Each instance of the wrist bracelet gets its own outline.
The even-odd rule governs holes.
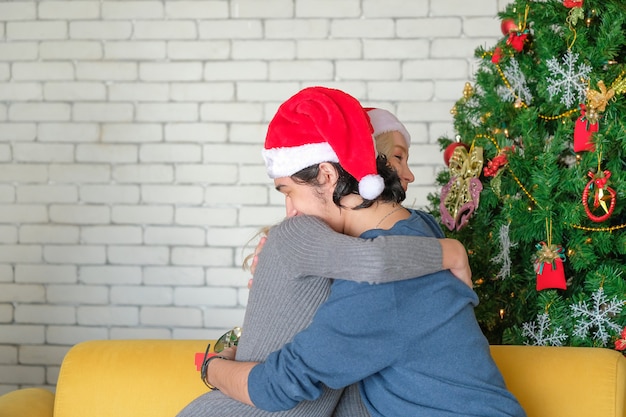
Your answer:
[[[220,390],[218,388],[212,385],[208,382],[208,366],[211,360],[219,358],[220,359],[226,360],[230,360],[229,359],[223,356],[215,355],[208,358],[203,362],[201,370],[201,377],[206,386],[212,391],[216,390]]]

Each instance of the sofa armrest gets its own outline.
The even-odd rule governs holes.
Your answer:
[[[0,396],[0,415],[3,417],[53,417],[54,394],[46,389],[38,388],[27,388],[10,392]]]
[[[626,417],[626,358],[617,351],[599,348],[527,346],[491,346],[491,353],[504,377],[507,386],[520,402],[529,417],[563,416],[574,417]]]
[[[58,379],[54,411],[54,417],[94,417],[131,416],[135,417],[174,416],[191,401],[208,390],[201,380],[195,361],[195,353],[204,353],[208,340],[103,340],[82,342],[71,348],[63,361]]]

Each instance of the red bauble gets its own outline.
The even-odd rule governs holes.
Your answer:
[[[501,30],[503,35],[509,35],[510,32],[515,31],[519,31],[519,29],[517,23],[512,19],[504,19],[501,23]]]
[[[443,157],[444,158],[444,162],[448,167],[449,165],[449,161],[454,151],[458,146],[462,146],[469,150],[469,146],[461,142],[454,142],[446,147]]]

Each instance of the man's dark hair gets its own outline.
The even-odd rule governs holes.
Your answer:
[[[402,186],[399,178],[396,172],[389,164],[385,156],[379,153],[376,161],[378,174],[383,178],[385,187],[381,195],[374,200],[363,199],[365,200],[353,209],[367,208],[373,205],[376,201],[400,203],[406,198],[406,194]],[[338,172],[338,178],[333,197],[333,202],[339,207],[343,207],[340,202],[342,197],[351,194],[359,194],[358,189],[358,181],[339,164],[334,162],[330,162]],[[302,169],[291,176],[292,180],[297,183],[313,186],[319,186],[317,179],[319,172],[319,164]]]

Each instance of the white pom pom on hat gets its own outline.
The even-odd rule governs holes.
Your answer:
[[[373,128],[373,132],[374,138],[380,134],[393,131],[397,131],[401,133],[405,140],[407,147],[410,147],[411,141],[411,137],[405,126],[399,121],[395,115],[388,111],[380,108],[366,108],[366,110]]]
[[[270,179],[290,176],[303,169],[322,162],[337,162],[359,182],[359,193],[364,199],[372,200],[378,197],[384,189],[384,181],[377,172],[376,159],[377,155],[373,134],[373,129],[365,110],[355,98],[340,90],[323,87],[308,87],[298,92],[282,104],[269,124],[264,147],[262,153]]]

